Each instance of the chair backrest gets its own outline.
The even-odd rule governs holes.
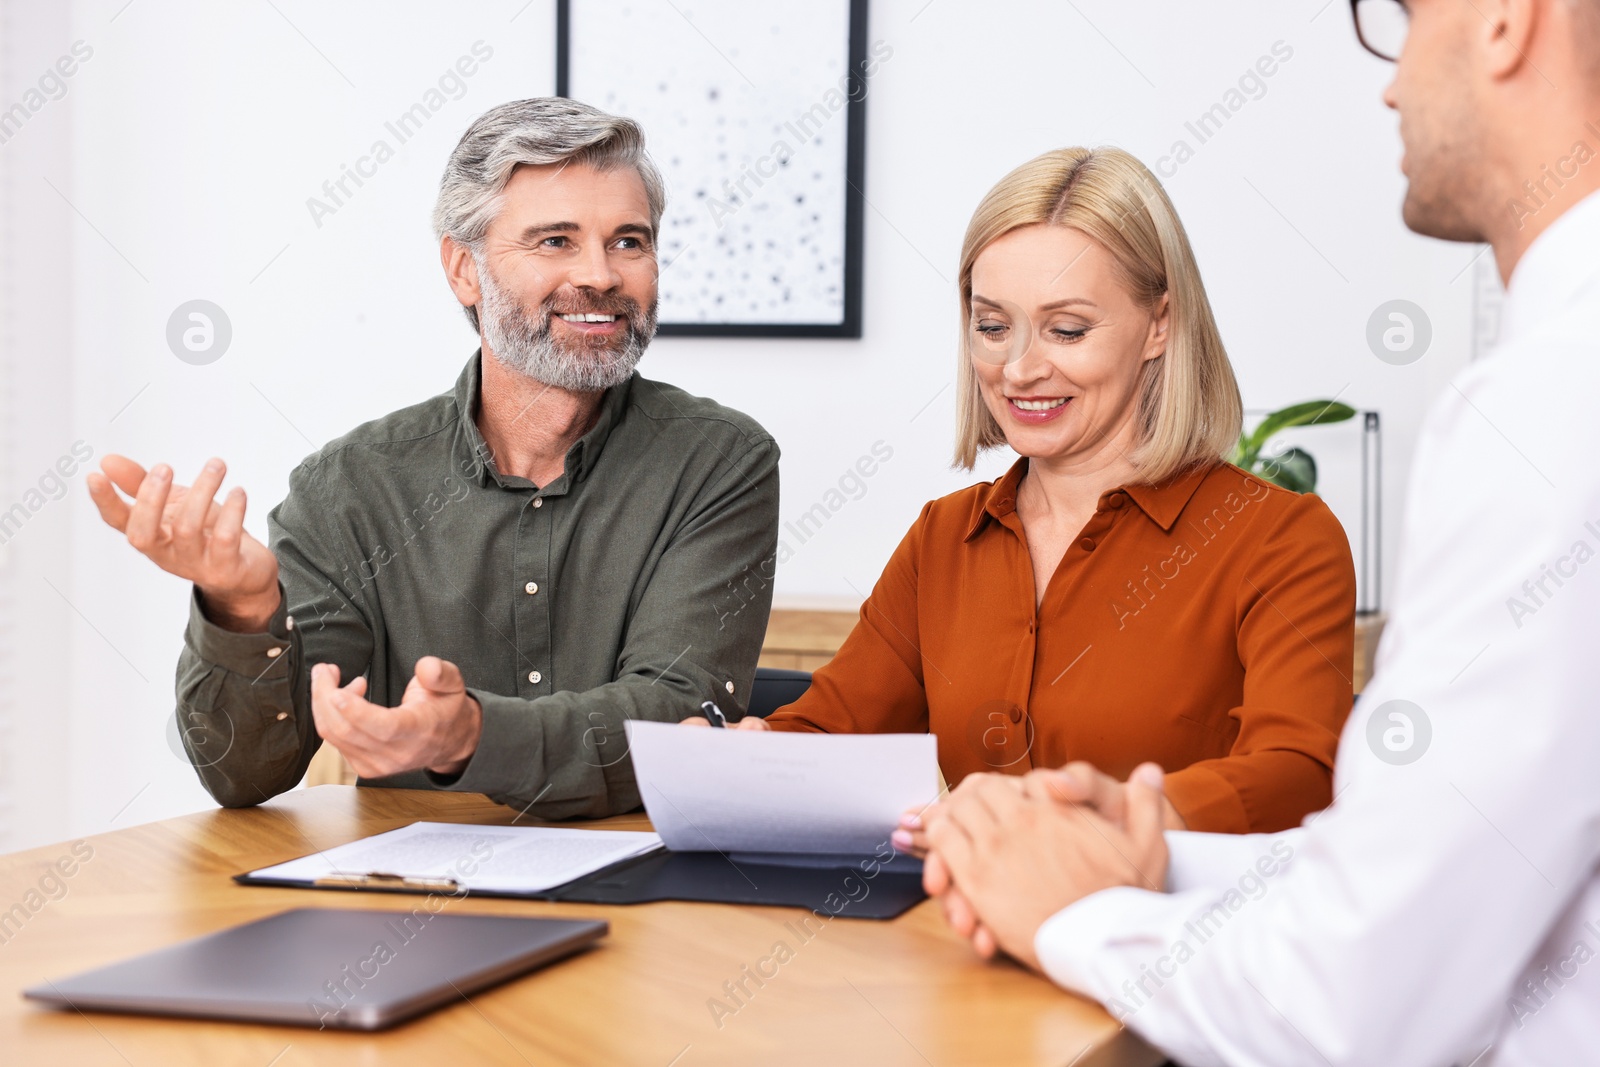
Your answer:
[[[757,667],[747,714],[764,718],[772,712],[797,700],[808,689],[811,682],[811,673],[807,671],[764,667]]]

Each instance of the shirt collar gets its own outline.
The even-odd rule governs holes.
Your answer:
[[[1568,209],[1531,243],[1513,270],[1502,311],[1501,339],[1509,339],[1551,317],[1569,305],[1580,292],[1595,283],[1600,273],[1600,260],[1593,251],[1600,246],[1600,191],[1594,191]]]
[[[1112,505],[1113,494],[1121,493],[1132,499],[1141,510],[1164,531],[1169,531],[1206,476],[1214,469],[1214,465],[1200,465],[1182,472],[1158,484],[1121,485],[1102,494],[1097,506],[1103,509]],[[963,540],[970,543],[992,520],[998,521],[1015,512],[1018,487],[1027,470],[1028,460],[1023,456],[982,495],[980,506]]]
[[[545,486],[537,487],[524,478],[502,474],[495,466],[491,451],[475,422],[481,408],[481,347],[469,360],[458,377],[454,390],[454,400],[459,414],[456,453],[461,469],[469,479],[484,487],[493,484],[503,488],[539,488],[541,496],[563,495],[576,483],[584,481],[595,466],[608,438],[622,416],[637,372],[625,382],[606,391],[594,426],[568,449],[563,475]]]
[[[1201,464],[1181,472],[1158,484],[1129,485],[1121,488],[1163,531],[1169,532],[1203,481],[1216,468],[1217,464]],[[1102,495],[1101,506],[1107,502]]]
[[[1008,471],[991,485],[986,492],[980,495],[980,505],[963,540],[969,542],[988,525],[991,519],[998,520],[1015,511],[1017,490],[1027,469],[1028,460],[1024,457],[1018,459]]]

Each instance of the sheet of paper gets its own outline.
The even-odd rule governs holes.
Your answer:
[[[587,830],[425,822],[417,823],[253,872],[257,876],[309,881],[328,876],[382,873],[410,878],[452,878],[471,889],[511,892],[540,892],[576,879],[619,861],[660,847],[662,838],[651,832]]]
[[[871,854],[885,847],[902,811],[930,804],[938,795],[937,738],[928,734],[833,735],[708,729],[653,722],[627,722],[631,758],[652,823],[669,849],[695,851]]]

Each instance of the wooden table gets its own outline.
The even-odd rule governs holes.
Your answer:
[[[985,964],[949,931],[931,901],[890,922],[834,918],[802,944],[786,924],[807,914],[804,910],[677,903],[609,907],[470,898],[447,904],[450,912],[595,917],[610,920],[612,932],[599,948],[382,1034],[49,1011],[20,999],[21,988],[296,906],[411,909],[421,897],[236,886],[230,876],[420,820],[506,824],[516,814],[479,796],[328,785],[291,792],[257,809],[211,811],[105,834],[68,844],[0,856],[0,912],[0,1060],[7,1064],[117,1065],[240,1064],[255,1067],[403,1064],[559,1064],[694,1067],[701,1064],[1052,1065],[1147,1067],[1162,1060],[1098,1008],[1009,963]],[[722,985],[770,953],[781,939],[794,953],[734,1014],[715,1018],[708,1002],[726,996]],[[648,830],[643,814],[584,825]]]

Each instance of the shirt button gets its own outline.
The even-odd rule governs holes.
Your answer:
[[[1119,491],[1111,494],[1108,500],[1109,506],[1115,509],[1120,509],[1126,503],[1127,495]]]
[[[735,690],[734,682],[730,680],[725,683],[725,689],[727,693],[732,694]]]
[[[538,508],[542,507],[543,501],[543,497],[536,497],[533,501],[533,507]]]
[[[282,721],[288,718],[288,712],[279,712],[276,717],[277,721]]]
[[[1094,550],[1096,546],[1095,541],[1089,537],[1085,537],[1080,540],[1079,544],[1086,552],[1090,552]]]
[[[280,647],[273,647],[266,650],[266,654],[268,658],[277,658],[282,653],[283,649]]]
[[[286,615],[286,629],[293,631],[295,623],[294,619],[292,615]]]
[[[539,588],[537,583],[531,581],[525,584],[525,592],[530,595],[536,594]]]
[[[529,682],[536,684],[542,680],[542,675],[539,671],[535,670],[528,673],[528,678]]]
[[[1010,719],[1012,723],[1018,723],[1022,720],[1023,714],[1022,710],[1019,707],[1013,706],[1010,711]]]

